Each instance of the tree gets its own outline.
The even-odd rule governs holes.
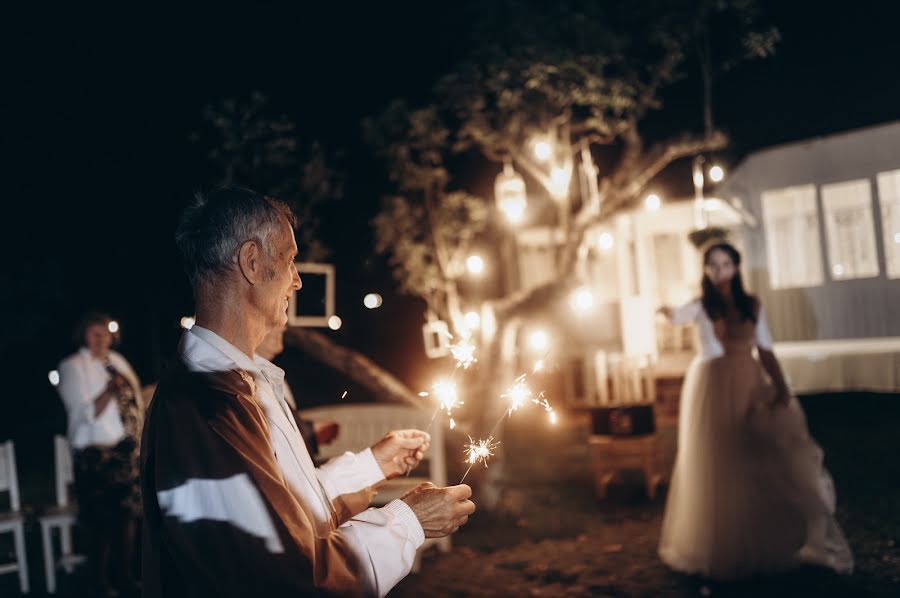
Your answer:
[[[246,101],[228,99],[205,108],[203,114],[205,126],[192,135],[192,140],[209,149],[207,156],[215,186],[238,185],[257,189],[283,200],[291,205],[298,217],[297,238],[299,253],[304,261],[318,261],[326,259],[329,252],[319,236],[319,215],[324,207],[340,200],[343,195],[343,175],[331,165],[339,157],[328,153],[319,142],[301,143],[295,123],[283,114],[273,116],[266,97],[257,91]],[[290,328],[285,334],[285,343],[298,349],[310,357],[342,373],[371,392],[377,399],[398,402],[415,402],[415,395],[392,375],[360,353],[339,345],[325,335],[307,328]]]
[[[520,322],[566,296],[578,281],[578,264],[584,260],[586,231],[636,202],[653,179],[676,160],[725,148],[728,136],[712,127],[712,80],[743,60],[772,54],[778,31],[759,26],[759,13],[754,1],[695,0],[606,3],[572,0],[551,3],[513,0],[479,6],[468,59],[436,83],[429,103],[414,108],[398,100],[366,124],[367,136],[383,160],[396,192],[384,199],[381,213],[374,220],[378,251],[388,255],[401,288],[424,299],[429,310],[449,322],[455,335],[466,335],[457,281],[468,244],[477,238],[501,238],[490,218],[487,199],[468,193],[464,177],[450,175],[462,156],[479,155],[490,163],[514,165],[556,205],[556,223],[563,235],[552,280],[532,289],[507,288],[505,293],[486,302],[496,321],[496,333],[482,338],[480,393],[494,398],[516,373],[511,369]],[[665,92],[688,73],[695,55],[704,87],[703,133],[682,132],[666,137],[646,135],[644,124],[664,109]],[[499,407],[486,405],[474,427],[483,433]],[[537,138],[549,148],[545,164],[534,157],[531,148]],[[599,160],[610,166],[601,173],[594,163]]]

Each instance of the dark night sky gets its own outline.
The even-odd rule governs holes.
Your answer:
[[[462,56],[473,3],[330,3],[327,8],[309,8],[297,3],[256,2],[230,8],[210,4],[204,8],[79,2],[50,7],[35,3],[5,4],[0,13],[0,140],[5,261],[0,280],[0,302],[5,318],[2,361],[15,389],[1,400],[17,404],[22,419],[38,421],[53,408],[52,424],[59,429],[61,409],[45,375],[71,348],[68,331],[79,314],[90,307],[108,310],[123,322],[123,351],[146,381],[152,380],[178,340],[177,318],[191,312],[190,295],[172,239],[178,213],[194,191],[209,184],[202,154],[187,138],[199,126],[202,107],[223,97],[242,97],[257,89],[296,121],[304,135],[347,150],[352,173],[341,226],[325,228],[338,268],[338,310],[346,322],[337,339],[366,352],[414,385],[424,364],[414,301],[394,296],[382,261],[360,259],[372,253],[368,225],[382,187],[381,179],[360,139],[360,121],[395,97],[419,97]],[[742,66],[716,88],[716,121],[734,137],[731,160],[759,147],[900,118],[900,85],[895,74],[900,44],[896,30],[900,9],[894,3],[866,1],[840,3],[764,1],[766,17],[780,28],[783,38],[774,59]],[[695,128],[699,121],[699,84],[691,77],[673,88],[661,127]],[[359,302],[367,290],[379,290],[387,299],[383,309],[367,313]],[[11,418],[0,417],[0,438],[25,433]]]

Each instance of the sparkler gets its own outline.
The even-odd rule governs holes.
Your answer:
[[[512,412],[517,410],[528,401],[532,400],[533,392],[528,385],[524,382],[526,375],[524,374],[515,380],[514,384],[501,395],[501,397],[507,399],[509,403],[508,412],[511,416]]]
[[[493,441],[493,436],[476,441],[470,435],[468,444],[465,449],[466,456],[466,462],[469,463],[469,466],[459,483],[462,484],[468,474],[476,463],[480,462],[487,468],[487,460],[494,454],[493,452],[499,443]]]
[[[461,339],[458,343],[450,345],[449,349],[453,358],[457,361],[456,367],[466,369],[478,361],[475,355],[476,346],[470,340],[468,336]]]

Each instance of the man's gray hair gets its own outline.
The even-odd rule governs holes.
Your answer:
[[[258,193],[249,189],[234,187],[225,187],[204,195],[198,193],[192,203],[184,210],[176,232],[176,242],[183,255],[185,270],[195,293],[201,283],[214,279],[231,268],[236,263],[238,251],[242,244],[248,241],[256,241],[270,257],[274,238],[280,228],[280,217],[286,217],[292,227],[297,227],[297,219],[290,207],[282,201]]]

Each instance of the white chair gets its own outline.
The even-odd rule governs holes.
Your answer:
[[[0,443],[0,492],[9,492],[9,511],[0,511],[0,533],[12,532],[14,539],[16,560],[14,563],[0,564],[0,574],[18,572],[21,593],[26,594],[30,591],[24,534],[24,515],[20,510],[20,498],[15,455],[14,444],[12,440]]]
[[[56,506],[47,510],[39,518],[42,538],[46,584],[48,594],[56,593],[56,570],[61,567],[70,573],[74,570],[74,566],[85,561],[85,555],[73,554],[72,529],[77,520],[77,507],[69,502],[68,487],[74,480],[70,447],[65,437],[56,434],[54,441]],[[56,558],[53,543],[53,529],[59,529],[61,549],[60,557]]]
[[[346,451],[357,452],[375,444],[389,431],[397,429],[428,429],[433,414],[417,407],[391,404],[344,404],[319,407],[301,411],[301,417],[313,421],[336,421],[340,426],[337,438],[330,444],[319,447],[319,457],[326,459],[341,455]],[[428,468],[427,475],[402,476],[385,482],[378,486],[372,505],[380,506],[400,497],[420,484],[429,481],[440,487],[447,486],[443,433],[443,429],[438,419],[430,428],[431,444],[423,462]],[[413,572],[419,571],[421,552],[435,544],[441,552],[448,553],[451,547],[450,537],[438,539],[427,539],[417,554]]]

